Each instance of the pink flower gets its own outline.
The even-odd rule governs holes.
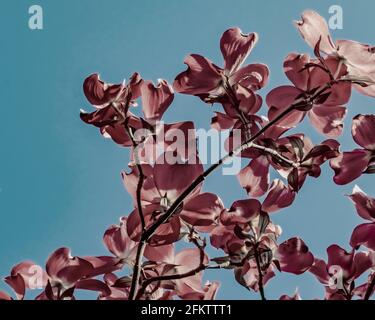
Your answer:
[[[196,95],[211,101],[215,101],[225,95],[226,86],[240,85],[241,89],[256,90],[262,88],[266,83],[268,79],[268,67],[262,64],[252,64],[242,67],[243,63],[254,47],[258,39],[257,33],[243,34],[239,28],[232,28],[223,33],[220,43],[220,47],[224,60],[224,69],[217,66],[207,59],[199,55],[194,54],[189,56],[185,59],[185,63],[188,65],[188,69],[177,76],[173,85],[176,91],[182,93]]]
[[[374,258],[367,252],[359,252],[357,253],[353,250],[349,253],[345,250],[337,245],[332,245],[327,248],[328,259],[328,263],[319,259],[315,259],[314,263],[309,270],[313,274],[314,274],[319,281],[326,286],[327,292],[327,298],[332,299],[351,299],[354,288],[352,283],[365,272],[374,266]]]
[[[85,122],[100,128],[100,132],[106,137],[110,137],[117,143],[126,147],[133,145],[125,127],[129,127],[134,131],[145,127],[145,125],[152,128],[158,120],[159,122],[162,116],[174,99],[173,88],[164,80],[159,80],[156,86],[150,81],[143,81],[137,72],[130,79],[129,84],[118,84],[114,85],[105,83],[101,81],[98,75],[94,74],[87,78],[84,83],[84,92],[88,100],[97,110],[92,113],[87,113],[81,110],[81,119]],[[136,99],[141,96],[142,98],[142,109],[145,120],[139,118],[129,111],[129,106],[136,106]]]
[[[346,73],[344,66],[340,65],[336,59],[330,57],[323,60],[324,65],[318,60],[310,60],[309,56],[292,53],[287,56],[284,62],[284,72],[294,86],[281,86],[274,89],[269,92],[266,99],[267,104],[270,108],[268,114],[270,120],[272,120],[292,104],[300,98],[311,95],[320,88],[330,82],[332,78],[337,79]],[[278,121],[278,125],[290,128],[295,126],[304,119],[305,114],[308,114],[310,120],[317,131],[329,137],[336,137],[342,133],[343,125],[343,120],[346,113],[346,109],[343,105],[348,102],[351,94],[351,84],[347,82],[339,82],[332,85],[330,89],[319,97],[314,100],[311,105],[304,106],[301,110],[297,109],[291,113],[282,120]]]
[[[22,300],[25,295],[26,289],[41,289],[46,285],[47,281],[47,276],[45,272],[41,267],[30,261],[25,261],[18,264],[11,269],[11,274],[4,279],[7,284],[12,287],[15,293],[18,300]]]
[[[101,281],[91,278],[101,274],[109,273],[120,268],[119,260],[111,257],[87,257],[83,258],[71,256],[70,249],[66,248],[60,248],[50,255],[46,264],[46,271],[49,278],[45,289],[43,293],[39,295],[37,299],[47,299],[51,300],[70,299],[74,299],[73,293],[75,289],[93,290],[108,294],[109,294],[109,290],[107,288]]]
[[[358,149],[348,152],[343,152],[337,157],[331,160],[330,163],[331,168],[335,171],[334,181],[336,184],[343,185],[349,183],[359,177],[365,172],[372,173],[375,162],[375,138],[373,133],[375,129],[375,115],[358,115],[353,119],[352,128],[352,134],[354,141],[363,149]]]
[[[352,85],[361,93],[374,97],[375,95],[375,86],[373,85],[375,81],[375,59],[374,48],[369,45],[349,40],[339,40],[335,42],[332,39],[326,21],[316,12],[310,10],[303,12],[301,21],[296,21],[296,26],[302,36],[310,47],[315,48],[320,40],[319,49],[326,54],[335,58],[347,66],[348,72],[347,79],[353,80],[354,84]],[[369,85],[364,84],[369,82]]]

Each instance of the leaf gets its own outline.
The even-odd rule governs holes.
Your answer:
[[[113,287],[122,288],[126,288],[131,286],[132,278],[128,276],[124,276],[120,278],[116,280],[116,281],[113,285]]]
[[[329,146],[325,145],[316,145],[318,146],[314,146],[306,156],[304,159],[305,161],[311,158],[314,158],[320,156],[325,153],[331,151],[331,149]]]
[[[288,183],[295,192],[298,192],[299,188],[298,168],[293,168],[293,170],[289,173],[288,178]]]
[[[242,275],[242,269],[240,268],[236,269],[234,271],[235,278],[237,282],[247,289],[250,290],[247,285],[245,280],[244,279]]]
[[[320,95],[314,100],[315,104],[324,104],[331,94],[331,92],[328,92]]]
[[[363,172],[366,174],[374,174],[375,172],[375,165],[372,165],[368,166],[366,170]]]
[[[304,145],[304,143],[302,139],[298,137],[294,136],[290,137],[288,139],[292,146],[292,147],[298,151],[298,156],[300,160],[303,158],[304,154],[304,149],[303,151]]]
[[[259,226],[260,234],[263,234],[265,231],[267,227],[270,222],[270,220],[269,215],[265,212],[262,211],[260,214],[259,219]]]

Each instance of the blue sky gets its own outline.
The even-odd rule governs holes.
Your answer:
[[[283,59],[290,52],[311,52],[291,23],[305,9],[312,8],[328,18],[328,8],[335,4],[342,5],[344,16],[344,29],[332,31],[335,39],[346,38],[368,43],[375,43],[373,14],[375,7],[374,1],[297,1],[205,0],[174,1],[86,0],[75,1],[35,0],[8,0],[3,2],[0,17],[0,34],[2,39],[0,88],[2,124],[0,128],[1,161],[0,170],[0,275],[5,277],[14,264],[28,258],[42,265],[53,250],[62,246],[71,247],[75,255],[92,255],[107,254],[101,240],[106,228],[131,211],[131,201],[122,186],[120,171],[127,166],[128,156],[127,151],[102,138],[95,129],[82,123],[79,118],[79,108],[91,109],[82,92],[82,82],[87,75],[97,71],[108,82],[120,82],[137,70],[146,79],[166,78],[170,82],[184,68],[183,59],[188,53],[200,53],[221,65],[222,59],[219,48],[220,35],[229,27],[238,26],[245,32],[257,31],[261,39],[247,61],[268,63],[271,71],[270,84],[260,92],[263,96],[273,87],[287,83],[282,70]],[[344,195],[349,193],[355,183],[338,188],[332,181],[332,170],[324,166],[320,179],[308,179],[293,206],[273,215],[272,219],[283,227],[282,240],[294,236],[302,237],[315,255],[325,258],[325,248],[334,242],[347,247],[352,229],[361,221]],[[268,298],[277,298],[283,293],[292,294],[297,286],[303,298],[323,297],[323,289],[311,275],[295,276],[280,273],[266,288]],[[194,120],[198,128],[208,128],[213,111],[194,97],[178,95],[165,116],[166,121]],[[247,197],[233,176],[222,177],[219,171],[209,178],[204,188],[220,195],[228,207],[236,199]],[[344,151],[354,147],[349,130],[351,118],[358,113],[374,113],[375,100],[355,94],[350,102],[344,135],[340,138]],[[222,281],[222,286],[218,298],[258,298],[236,284],[230,271],[211,271],[206,274],[206,279]],[[40,4],[44,10],[44,30],[34,32],[28,28],[28,8],[33,4]],[[369,194],[375,195],[373,176],[363,176],[355,182]],[[317,143],[324,140],[306,121],[300,128]]]

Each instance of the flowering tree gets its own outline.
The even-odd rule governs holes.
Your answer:
[[[121,174],[124,185],[134,201],[131,213],[105,231],[103,241],[111,255],[82,257],[72,256],[69,248],[60,248],[51,254],[44,269],[30,261],[24,261],[14,267],[4,281],[13,289],[15,297],[0,291],[0,300],[23,299],[27,289],[44,288],[35,299],[44,300],[74,299],[78,290],[97,291],[99,299],[214,299],[219,288],[218,281],[202,283],[203,272],[210,269],[231,269],[237,282],[245,288],[259,292],[261,299],[266,299],[264,287],[280,271],[299,275],[310,271],[325,288],[325,299],[349,300],[353,298],[369,299],[375,290],[375,201],[356,185],[349,197],[358,213],[366,222],[354,228],[347,250],[333,243],[327,250],[328,262],[315,257],[301,238],[295,237],[279,244],[281,228],[271,221],[272,214],[291,205],[308,177],[320,177],[320,166],[328,161],[333,171],[335,184],[348,184],[363,174],[375,173],[375,115],[357,115],[352,122],[352,136],[359,148],[342,152],[337,138],[342,133],[346,109],[353,88],[365,95],[375,98],[375,50],[371,46],[348,40],[332,40],[324,19],[314,11],[306,11],[295,25],[305,41],[314,51],[314,57],[304,54],[291,53],[284,60],[284,71],[291,83],[271,89],[264,99],[268,108],[267,117],[259,115],[263,100],[257,91],[267,85],[269,69],[265,64],[244,64],[258,40],[257,33],[244,34],[237,27],[226,30],[219,41],[225,65],[220,67],[201,55],[191,54],[184,60],[188,68],[177,76],[172,86],[162,79],[155,85],[134,72],[127,83],[111,84],[102,81],[97,73],[90,76],[83,83],[84,94],[96,110],[91,113],[81,112],[81,120],[98,128],[103,136],[130,150],[129,168]],[[161,118],[173,102],[174,92],[197,96],[205,103],[222,105],[222,112],[216,112],[211,121],[212,127],[218,131],[227,130],[226,155],[206,168],[201,163],[197,149],[194,123],[190,121],[167,124]],[[235,157],[249,160],[248,164],[237,173],[238,181],[248,194],[248,198],[236,200],[227,208],[216,194],[202,191],[203,182],[221,165]],[[327,138],[316,146],[304,133],[294,134],[287,133],[302,122],[306,115],[315,129]],[[176,253],[175,244],[183,239],[189,244]],[[217,250],[217,256],[209,257],[206,251],[208,244]],[[270,170],[278,172],[281,178],[270,181]],[[298,293],[291,297],[283,294],[280,300],[301,299]],[[368,279],[358,285],[355,280],[366,273]],[[135,113],[139,101],[142,115]]]

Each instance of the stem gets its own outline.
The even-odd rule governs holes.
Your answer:
[[[136,192],[136,199],[139,217],[141,222],[142,232],[143,234],[146,227],[145,219],[144,217],[141,198],[141,193],[145,176],[142,167],[138,158],[137,150],[138,144],[135,142],[134,137],[130,129],[128,127],[126,122],[125,124],[125,129],[132,142],[133,148],[133,152],[138,173],[138,180]],[[136,261],[133,271],[133,276],[129,296],[129,300],[133,300],[134,296],[138,289],[141,268],[140,265],[144,252],[146,244],[146,241],[141,241],[138,246],[137,250]]]
[[[129,300],[134,300],[134,297],[138,291],[139,282],[140,278],[141,270],[140,262],[143,256],[146,244],[146,242],[145,241],[141,241],[138,246],[137,251],[136,258],[136,262],[134,266],[132,280],[131,286],[129,294]]]
[[[138,144],[135,142],[134,137],[131,131],[128,127],[126,123],[125,125],[125,129],[132,142],[134,158],[135,158],[135,162],[138,172],[138,180],[136,192],[136,199],[139,217],[140,216],[142,231],[144,231],[146,226],[144,217],[141,199],[141,193],[145,177],[144,174],[142,167],[139,160],[138,155],[136,151]]]
[[[261,150],[270,154],[278,158],[282,161],[291,166],[295,168],[299,168],[299,164],[290,160],[287,158],[283,156],[275,150],[271,148],[265,147],[264,146],[253,143],[252,146],[252,147],[256,149]]]
[[[263,276],[262,272],[261,267],[258,250],[259,249],[255,248],[255,259],[257,266],[259,278],[258,282],[259,290],[262,302],[263,301],[267,300],[266,299],[264,291],[263,282]]]
[[[372,279],[368,286],[363,300],[369,300],[374,290],[375,286],[375,272],[372,276]]]

